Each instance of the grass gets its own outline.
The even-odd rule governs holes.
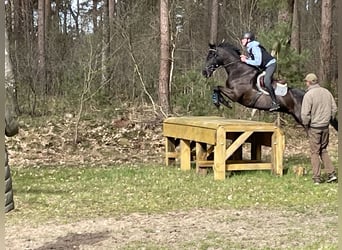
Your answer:
[[[50,167],[12,168],[14,195],[17,211],[6,215],[6,219],[9,224],[28,221],[32,224],[36,224],[50,220],[61,222],[68,222],[97,217],[112,217],[116,215],[135,212],[152,213],[160,213],[178,210],[190,210],[198,208],[209,208],[213,209],[226,208],[241,208],[258,207],[291,210],[306,213],[312,211],[333,214],[337,214],[337,196],[338,184],[323,184],[319,186],[314,186],[309,175],[302,177],[295,176],[291,171],[282,177],[273,176],[269,171],[248,171],[237,173],[224,181],[215,181],[212,174],[205,176],[197,175],[194,170],[185,172],[176,167],[123,165],[108,167],[66,167],[60,166]]]

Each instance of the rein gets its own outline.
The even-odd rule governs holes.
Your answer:
[[[224,68],[230,65],[241,61],[239,60],[238,60],[225,64],[221,65],[217,68],[224,67]],[[217,54],[216,55],[217,49],[214,49],[210,48],[209,51],[211,51],[215,52],[216,56]]]
[[[222,67],[226,67],[230,65],[241,61],[239,60],[237,60],[232,62],[219,66]]]

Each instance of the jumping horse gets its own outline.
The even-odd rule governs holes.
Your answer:
[[[209,44],[209,51],[206,59],[205,66],[202,73],[207,78],[211,77],[218,68],[224,68],[228,77],[225,86],[215,86],[213,94],[213,101],[216,106],[222,104],[230,108],[231,108],[230,102],[237,102],[244,106],[260,110],[269,110],[272,101],[267,91],[262,86],[262,79],[259,69],[253,66],[248,65],[240,61],[240,51],[237,47],[225,42],[218,45]],[[301,125],[303,126],[301,116],[301,107],[303,98],[305,91],[300,89],[289,87],[283,83],[272,80],[280,107],[277,111],[289,114]],[[329,123],[338,131],[338,122],[336,118]]]

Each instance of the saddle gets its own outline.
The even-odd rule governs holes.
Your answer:
[[[288,88],[286,81],[287,80],[273,79],[272,81],[272,85],[275,91],[275,95],[280,96],[284,96],[287,94]],[[258,90],[264,94],[269,95],[269,93],[265,86],[264,81],[264,77],[266,73],[264,70],[263,72],[258,75],[257,78],[256,86]]]

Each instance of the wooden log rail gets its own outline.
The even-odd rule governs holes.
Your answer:
[[[181,170],[190,170],[191,163],[195,163],[198,172],[203,168],[213,167],[214,172],[214,179],[219,180],[225,179],[226,171],[247,170],[270,170],[275,174],[281,176],[283,173],[283,154],[285,146],[285,138],[283,133],[278,127],[271,123],[232,119],[211,116],[190,116],[188,117],[173,117],[165,119],[163,123],[163,134],[165,138],[165,146],[166,150],[165,155],[166,165],[171,165],[179,158]],[[262,145],[270,148],[270,156],[268,160],[262,159]],[[250,144],[249,151],[249,157],[244,157],[243,152],[243,145]]]

